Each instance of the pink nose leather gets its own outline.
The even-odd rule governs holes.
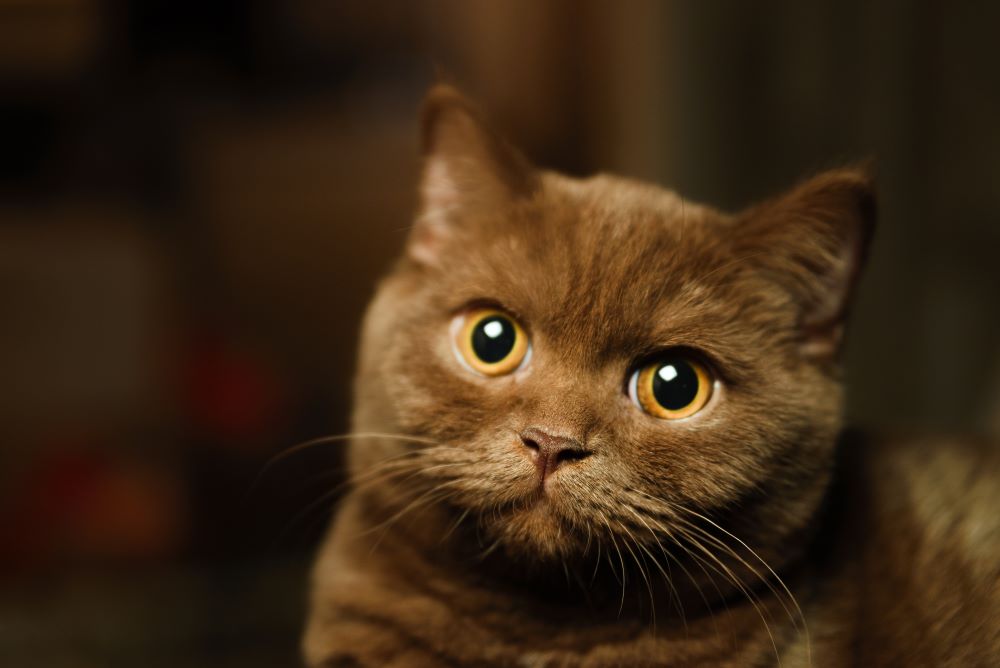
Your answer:
[[[569,462],[580,460],[592,454],[577,440],[569,437],[553,435],[535,427],[524,430],[521,434],[522,441],[534,462],[542,483],[559,468]]]

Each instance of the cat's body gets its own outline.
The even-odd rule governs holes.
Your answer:
[[[846,311],[873,218],[869,180],[858,170],[823,174],[784,196],[732,217],[685,201],[670,192],[610,176],[579,181],[536,170],[485,129],[467,103],[446,88],[431,94],[425,113],[424,202],[405,257],[380,287],[363,330],[350,461],[355,486],[342,505],[316,565],[305,651],[309,665],[378,666],[616,666],[649,665],[704,666],[994,665],[1000,655],[1000,526],[997,459],[966,444],[866,440],[841,436],[842,393],[837,358]],[[482,332],[503,332],[512,364],[494,358]],[[686,405],[664,389],[679,377],[694,388]]]

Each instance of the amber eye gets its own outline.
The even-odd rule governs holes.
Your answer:
[[[712,379],[705,366],[685,355],[677,353],[664,355],[636,370],[630,381],[630,397],[647,413],[658,418],[672,420],[684,418],[693,415],[703,408],[710,398],[712,390]]]
[[[455,347],[462,360],[474,370],[488,376],[496,376],[510,373],[519,367],[529,351],[528,339],[523,329],[512,317],[501,311],[493,308],[478,308],[460,317],[455,338]]]

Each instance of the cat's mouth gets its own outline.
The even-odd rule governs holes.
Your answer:
[[[501,514],[491,516],[491,533],[511,554],[529,558],[533,560],[564,557],[584,551],[584,539],[578,536],[567,516],[567,511],[559,494],[545,491],[540,487],[522,501]]]
[[[511,509],[515,514],[519,512],[531,515],[548,516],[559,518],[563,516],[568,509],[566,505],[573,506],[572,492],[566,488],[565,479],[569,470],[561,470],[557,472],[536,475],[534,479],[523,487],[524,492],[519,501],[512,504]]]

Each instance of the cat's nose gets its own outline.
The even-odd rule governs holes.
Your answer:
[[[564,436],[554,435],[537,428],[527,428],[520,434],[521,438],[536,466],[542,483],[561,466],[566,463],[580,460],[593,454],[576,439]]]

